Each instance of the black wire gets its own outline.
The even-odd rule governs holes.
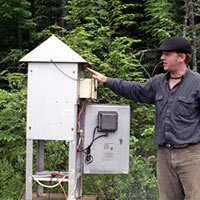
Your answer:
[[[49,189],[48,200],[50,200],[51,191],[52,189],[51,188]],[[50,181],[50,185],[51,185],[53,176],[51,175]]]
[[[102,137],[107,137],[109,135],[107,133],[103,135],[101,135],[95,138],[93,142],[98,139]]]
[[[64,146],[68,148],[68,143],[67,145],[66,141],[63,142]]]
[[[97,126],[96,126],[93,131],[93,137],[92,141],[89,146],[91,147],[92,146],[94,141],[95,141],[95,137],[96,129],[99,127]]]
[[[86,155],[85,159],[85,163],[88,164],[92,163],[93,161],[94,160],[92,155],[91,154],[91,148],[95,140],[96,140],[102,137],[107,137],[108,133],[106,133],[103,135],[97,136],[95,139],[96,128],[97,130],[98,126],[96,126],[93,131],[93,137],[91,142],[86,148],[82,150]]]

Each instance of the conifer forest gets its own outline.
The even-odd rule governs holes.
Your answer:
[[[185,37],[192,43],[193,57],[189,64],[190,68],[197,72],[200,72],[200,22],[200,0],[0,0],[0,170],[0,200],[20,200],[25,191],[26,155],[26,116],[27,94],[27,63],[18,62],[21,58],[52,35],[56,36],[89,62],[93,63],[94,69],[110,77],[143,82],[159,73],[165,73],[160,58],[160,54],[157,49],[164,40],[172,36],[180,36]],[[154,105],[137,103],[118,96],[99,83],[98,88],[98,99],[92,100],[87,98],[87,102],[117,104],[129,104],[131,108],[130,153],[129,174],[104,175],[100,174],[93,175],[83,174],[83,194],[96,194],[100,200],[158,200],[158,193],[156,175],[156,158],[157,146],[153,142],[154,120]],[[45,170],[65,171],[68,167],[68,144],[62,141],[46,141],[45,148]],[[45,189],[45,193],[62,193],[60,186],[51,190]],[[86,70],[84,76],[92,77]],[[67,192],[67,183],[62,185]],[[37,154],[34,148],[34,161]],[[36,183],[32,187],[35,192]],[[37,169],[34,163],[33,170]]]

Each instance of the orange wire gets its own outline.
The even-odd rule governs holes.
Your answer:
[[[61,183],[59,183],[60,186],[63,192],[66,199],[67,200],[68,200],[68,197]],[[59,178],[56,179],[59,181]]]
[[[84,147],[84,143],[82,133],[80,129],[80,117],[83,111],[84,106],[84,102],[81,107],[81,109],[78,115],[77,122],[78,129],[78,133],[80,137],[82,145],[82,150]]]
[[[68,178],[68,175],[66,175],[56,172],[53,173],[56,174],[61,175],[57,177],[57,181],[59,182],[59,178],[64,178],[62,177]],[[59,183],[60,186],[63,192],[66,199],[67,200],[68,200],[68,197],[61,183]]]

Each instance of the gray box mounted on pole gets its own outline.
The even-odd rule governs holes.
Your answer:
[[[85,142],[84,146],[85,148],[84,173],[101,174],[116,174],[121,173],[125,174],[129,172],[129,152],[130,118],[130,109],[129,105],[121,105],[99,104],[87,104],[85,112],[85,120],[84,124]]]

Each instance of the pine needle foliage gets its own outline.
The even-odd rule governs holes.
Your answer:
[[[160,1],[154,0],[146,0],[145,3],[145,7],[144,11],[146,12],[146,17],[147,17],[145,22],[143,22],[142,30],[146,31],[155,41],[161,43],[166,39],[177,34],[178,33],[180,34],[181,29],[179,29],[180,27],[181,26],[176,23],[176,17],[173,12],[174,8],[174,5],[172,1],[166,0],[158,0]]]
[[[46,0],[0,0],[0,37],[1,41],[0,56],[0,164],[1,171],[0,176],[0,199],[11,200],[19,199],[24,190],[25,158],[25,151],[26,103],[26,93],[27,67],[18,62],[19,59],[53,34],[63,41],[84,58],[91,63],[94,69],[108,76],[143,82],[150,77],[162,71],[162,65],[159,65],[159,58],[156,54],[157,48],[167,37],[176,35],[190,37],[191,32],[187,7],[186,0],[174,1],[168,0]],[[131,108],[130,166],[130,173],[126,175],[84,175],[83,181],[84,193],[98,194],[100,200],[138,200],[153,200],[157,199],[156,172],[156,147],[153,143],[154,117],[154,106],[136,103],[118,96],[99,83],[98,88],[98,99],[91,102],[96,103],[125,104],[130,104]],[[68,160],[67,145],[61,141],[55,142],[51,141],[45,144],[45,163],[49,163],[44,169],[51,170],[67,170]],[[199,21],[200,8],[198,0],[194,4],[194,9],[197,49],[199,49],[200,40],[198,33],[200,28]],[[85,70],[86,77],[92,76]]]

